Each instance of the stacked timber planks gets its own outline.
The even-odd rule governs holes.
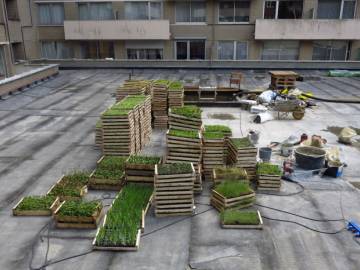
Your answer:
[[[130,81],[126,81],[123,85],[119,86],[116,92],[116,99],[117,101],[121,101],[123,99],[127,96],[140,95],[144,95],[149,94],[151,83],[150,81],[142,80],[128,80]]]
[[[298,76],[298,74],[292,71],[270,71],[269,73],[271,76],[271,81],[270,88],[275,90],[280,89],[292,89],[296,87],[296,80]]]
[[[184,104],[184,87],[182,83],[178,81],[177,81],[170,83],[168,94],[168,102],[169,108],[182,107]]]
[[[247,137],[242,138],[229,138],[228,143],[228,161],[230,165],[241,168],[245,169],[247,173],[249,180],[256,180],[256,173],[257,153],[257,149],[250,141]]]
[[[195,170],[191,163],[176,163],[172,164],[156,165],[155,170],[154,193],[155,191],[155,212],[156,216],[170,216],[189,215],[193,214],[194,208],[194,192]]]
[[[147,96],[145,100],[142,108],[140,112],[140,127],[141,131],[140,132],[141,136],[141,140],[142,146],[143,146],[149,142],[151,137],[152,131],[151,120],[152,122],[151,107],[151,96]]]
[[[189,130],[169,129],[167,132],[167,152],[166,163],[170,163],[185,162],[192,163],[196,173],[196,177],[194,185],[194,192],[202,192],[202,169],[201,165],[202,153],[202,146],[201,133],[197,130]]]
[[[102,132],[103,134],[102,127],[102,123],[101,119],[99,119],[96,124],[95,131],[95,145],[101,147],[102,145],[102,135],[103,137]]]
[[[170,83],[169,81],[165,80],[158,80],[153,82],[152,89],[152,109],[154,122],[154,127],[163,129],[168,127],[168,90]]]
[[[201,110],[198,106],[187,105],[182,107],[176,108],[170,108],[169,111],[169,128],[181,129],[186,130],[200,130],[202,126],[201,114]]]
[[[267,163],[258,163],[256,172],[257,174],[257,189],[259,190],[274,191],[279,191],[281,187],[281,171],[278,166],[273,164]]]

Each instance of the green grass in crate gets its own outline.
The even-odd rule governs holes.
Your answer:
[[[67,186],[76,186],[81,187],[87,184],[89,179],[89,173],[84,171],[75,171],[73,172],[68,174],[64,176],[62,182]]]
[[[168,134],[172,136],[188,138],[194,139],[198,139],[199,137],[199,132],[196,130],[187,130],[173,129],[174,128],[170,129]]]
[[[147,156],[135,155],[131,155],[129,158],[128,163],[135,164],[158,164],[160,161],[160,157],[152,156]]]
[[[158,79],[160,80],[156,80],[155,79],[154,84],[166,85],[169,85],[170,83],[170,81],[165,79]]]
[[[258,163],[256,169],[258,175],[262,174],[265,175],[281,175],[281,170],[278,165],[276,165],[269,163]]]
[[[257,225],[261,222],[260,221],[257,211],[243,211],[235,209],[230,209],[222,212],[220,217],[222,222],[227,225]]]
[[[174,114],[183,116],[191,118],[194,118],[201,119],[201,114],[202,110],[198,107],[193,105],[187,105],[182,107],[176,108],[172,108],[171,111]]]
[[[101,246],[135,246],[137,234],[140,227],[140,222],[142,214],[142,211],[146,206],[153,192],[153,188],[151,185],[147,185],[132,183],[128,183],[122,190],[114,201],[112,206],[107,214],[105,225],[100,229],[96,239],[96,245]]]
[[[107,156],[105,156],[98,165],[95,172],[93,176],[96,178],[111,179],[120,179],[124,174],[124,168],[127,157]]]
[[[182,83],[179,81],[175,81],[171,83],[169,87],[169,90],[182,90],[184,88],[183,83]]]
[[[55,200],[56,196],[51,196],[48,195],[44,196],[32,196],[24,197],[23,201],[15,208],[18,210],[26,211],[27,210],[49,210],[51,205],[52,205]]]
[[[245,170],[246,169],[234,167],[216,167],[215,170],[216,176],[222,179],[229,180],[247,180],[247,174]]]
[[[98,201],[87,202],[77,201],[65,201],[63,205],[59,208],[58,215],[61,216],[71,216],[88,217],[92,216],[95,211],[99,206],[100,202]]]
[[[96,124],[96,128],[102,128],[102,123],[101,119],[97,121]]]
[[[211,132],[205,131],[203,134],[204,139],[212,140],[213,139],[222,139],[224,138],[224,134],[220,132]]]
[[[253,192],[248,183],[243,181],[226,180],[221,183],[215,187],[215,190],[226,198],[233,198],[249,194]]]
[[[242,137],[244,138],[231,138],[231,142],[238,148],[242,148],[253,147],[253,145],[250,140],[246,137]]]
[[[123,116],[128,114],[131,110],[129,109],[122,109],[124,110],[110,108],[104,112],[103,115],[104,116]]]
[[[227,126],[221,125],[205,125],[205,131],[208,132],[216,132],[216,133],[218,132],[228,134],[230,133],[231,134],[232,132],[231,128]]]
[[[191,173],[193,172],[192,168],[191,163],[173,163],[171,164],[163,164],[158,166],[158,174],[161,175],[180,174],[186,174]]]
[[[76,197],[80,197],[81,195],[81,188],[79,187],[69,186],[58,184],[50,191],[49,195],[56,196],[63,196]]]
[[[129,109],[133,109],[136,106],[144,102],[146,98],[146,96],[144,95],[135,95],[133,96],[128,96],[119,102],[112,106],[112,109],[119,110]]]

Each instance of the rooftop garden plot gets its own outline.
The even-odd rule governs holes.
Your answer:
[[[253,190],[252,190],[247,182],[229,180],[223,182],[216,186],[214,190],[226,198],[234,198],[253,193]]]
[[[58,205],[59,203],[59,199],[55,196],[51,196],[48,195],[44,196],[33,196],[23,197],[19,202],[13,209],[13,215],[25,215],[29,216],[34,215],[51,215],[52,213]]]
[[[243,211],[236,209],[228,209],[224,211],[223,211],[220,216],[221,220],[222,223],[226,225],[256,225],[260,224],[260,219],[257,211]]]
[[[82,172],[78,171],[80,172],[74,172],[70,174],[64,176],[52,187],[48,193],[48,195],[56,196],[60,196],[62,200],[67,199],[78,199],[84,195],[86,189],[84,188],[87,184],[89,179],[89,174],[86,172]]]
[[[131,155],[127,161],[128,163],[133,164],[157,164],[159,163],[161,159],[160,157],[150,156],[132,155]]]
[[[136,246],[138,236],[141,224],[142,214],[143,211],[146,207],[153,192],[153,187],[150,185],[144,185],[129,183],[124,187],[122,191],[113,202],[112,206],[107,214],[104,226],[99,229],[95,240],[94,245],[100,247],[132,247]]]
[[[278,165],[276,165],[269,163],[258,163],[257,166],[256,170],[258,175],[273,175],[278,176],[282,174],[281,170]]]
[[[192,169],[191,163],[174,163],[172,164],[166,164],[158,165],[158,174],[161,175],[182,174],[188,174],[193,172],[193,167]]]
[[[231,142],[238,148],[243,148],[254,147],[250,140],[246,137],[242,137],[244,138],[231,138]]]
[[[178,137],[188,138],[195,139],[199,139],[199,132],[196,130],[185,130],[175,129],[171,128],[173,129],[169,129],[168,135]]]
[[[199,107],[192,105],[187,105],[182,107],[176,108],[172,108],[171,113],[178,115],[184,116],[190,118],[194,118],[201,119],[201,115],[202,111]]]
[[[231,128],[227,126],[221,125],[205,125],[205,132],[209,132],[209,133],[211,132],[227,134],[230,133],[231,135],[232,131]]]
[[[118,180],[122,178],[124,175],[124,170],[125,162],[127,158],[125,157],[109,156],[105,156],[98,164],[96,169],[93,175],[93,177],[97,178],[106,179],[114,179]]]
[[[182,83],[179,81],[175,81],[171,83],[169,87],[169,90],[182,90],[184,88],[183,83]]]

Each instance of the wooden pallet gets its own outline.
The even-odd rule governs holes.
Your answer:
[[[58,197],[55,198],[54,202],[53,202],[48,210],[21,210],[16,208],[21,204],[25,197],[22,197],[21,199],[12,209],[13,216],[52,216],[53,214],[60,204],[60,198]]]
[[[250,207],[253,203],[253,201],[249,202],[249,200],[254,200],[255,198],[255,194],[254,192],[234,198],[227,198],[222,195],[214,190],[212,190],[210,201],[210,202],[215,208],[221,212],[222,211],[226,209],[235,208],[243,208]]]

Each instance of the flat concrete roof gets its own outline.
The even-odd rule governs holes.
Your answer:
[[[0,269],[28,269],[32,258],[32,268],[38,268],[43,264],[48,251],[47,259],[52,262],[91,250],[91,243],[96,230],[59,230],[50,225],[50,230],[42,229],[51,219],[46,217],[13,217],[10,210],[22,196],[46,193],[62,174],[77,168],[92,170],[102,153],[94,146],[94,134],[95,124],[101,112],[114,102],[114,92],[118,85],[128,78],[129,70],[71,70],[61,71],[57,77],[0,101],[0,184]],[[260,231],[254,230],[222,230],[219,225],[219,214],[209,206],[209,183],[205,183],[203,193],[196,197],[196,217],[155,218],[152,208],[146,218],[145,234],[141,239],[139,252],[95,252],[51,265],[45,269],[82,269],[87,270],[118,269],[151,269],[155,270],[190,269],[297,269],[301,270],[316,269],[360,269],[360,246],[353,239],[352,233],[344,231],[334,235],[322,234],[294,224],[264,219],[264,229]],[[360,192],[348,182],[360,181],[359,150],[354,147],[338,144],[336,135],[325,130],[330,126],[347,126],[360,127],[360,105],[348,104],[320,103],[317,107],[307,110],[303,120],[276,120],[260,124],[252,123],[250,113],[239,108],[203,108],[203,120],[205,124],[225,124],[231,126],[234,136],[243,136],[250,129],[260,130],[260,140],[258,146],[265,146],[271,141],[281,141],[292,135],[299,136],[303,133],[320,135],[328,139],[328,146],[339,147],[342,160],[348,164],[341,179],[321,178],[304,174],[297,177],[305,188],[304,192],[293,196],[283,196],[257,195],[257,203],[317,219],[353,219],[360,222]],[[298,71],[305,78],[305,82],[297,82],[300,89],[313,91],[315,95],[331,97],[360,97],[360,78],[329,78],[319,71]],[[201,85],[226,84],[230,72],[226,70],[135,70],[135,78],[150,78],[184,79],[188,84],[198,81]],[[259,207],[262,214],[271,218],[295,221],[316,230],[334,232],[344,228],[344,222],[317,222],[265,208]],[[243,87],[248,89],[265,88],[270,82],[268,73],[246,71]],[[165,131],[154,131],[151,142],[143,152],[150,153],[165,153]],[[281,194],[293,193],[300,189],[297,185],[283,181]],[[105,192],[90,191],[86,198],[90,199],[110,196]],[[281,163],[281,158],[274,153],[274,162]],[[227,114],[226,119],[219,119],[219,114]],[[104,204],[109,204],[112,200],[104,199]],[[50,240],[49,250],[46,237]]]

